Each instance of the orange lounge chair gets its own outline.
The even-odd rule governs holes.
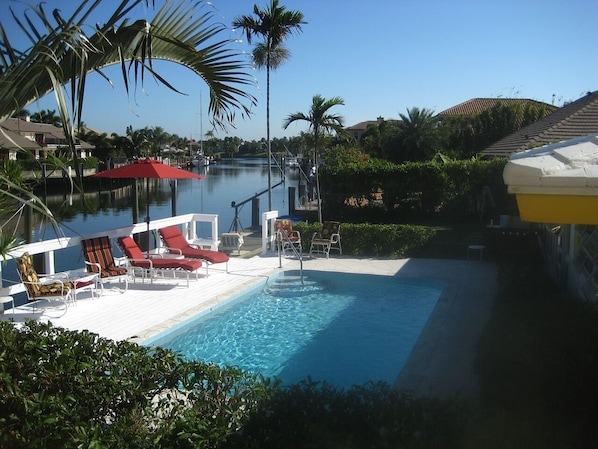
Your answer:
[[[229,257],[226,253],[210,250],[205,250],[196,245],[190,244],[183,235],[178,226],[172,225],[158,230],[159,234],[169,254],[180,255],[186,258],[193,259],[199,259],[206,262],[206,274],[209,264],[226,263],[226,271],[228,274],[228,265]]]
[[[126,258],[128,266],[135,275],[135,269],[141,269],[143,280],[147,272],[150,277],[150,282],[153,282],[153,277],[157,274],[168,272],[172,272],[175,279],[176,277],[176,272],[181,272],[186,273],[187,281],[187,287],[189,287],[189,279],[190,273],[195,273],[198,280],[198,271],[202,264],[201,260],[189,259],[163,258],[159,255],[150,258],[146,257],[132,237],[129,236],[125,237],[121,237],[117,239],[118,244]]]

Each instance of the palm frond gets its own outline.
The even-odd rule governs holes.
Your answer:
[[[223,25],[212,21],[214,13],[200,11],[205,4],[176,1],[166,2],[151,21],[141,20],[131,21],[127,16],[142,0],[123,0],[106,22],[93,28],[93,32],[87,36],[85,20],[103,2],[85,0],[69,19],[62,18],[56,9],[50,17],[41,6],[29,9],[37,21],[27,15],[24,22],[12,14],[19,27],[31,42],[32,46],[27,52],[17,52],[0,25],[0,74],[2,78],[0,85],[0,121],[49,92],[71,83],[71,104],[67,105],[63,96],[56,94],[61,115],[73,114],[69,121],[80,125],[86,75],[94,70],[107,78],[101,69],[119,63],[127,92],[134,86],[143,85],[147,72],[168,88],[178,91],[175,86],[157,73],[152,61],[161,59],[185,66],[201,77],[208,85],[210,92],[210,111],[215,125],[224,128],[234,121],[236,110],[248,117],[256,99],[244,89],[254,83],[249,64],[240,53],[231,47],[233,40],[218,36],[227,29]]]

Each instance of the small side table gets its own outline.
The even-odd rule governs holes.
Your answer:
[[[11,296],[1,296],[0,298],[0,302],[2,302],[2,309],[0,310],[0,314],[4,314],[5,309],[4,308],[6,303],[11,303],[12,307],[12,313],[14,318],[15,313],[15,309],[14,298]]]
[[[469,245],[468,247],[467,254],[467,258],[470,259],[470,253],[473,251],[478,251],[480,260],[483,260],[483,252],[485,248],[485,245]]]

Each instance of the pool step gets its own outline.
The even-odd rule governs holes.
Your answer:
[[[317,291],[322,289],[321,285],[304,277],[302,284],[300,276],[283,276],[269,282],[264,290],[264,293],[274,296],[287,297],[297,296],[307,292]]]

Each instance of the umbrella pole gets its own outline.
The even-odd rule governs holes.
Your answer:
[[[150,195],[149,178],[146,178],[146,215],[145,219],[147,226],[146,246],[146,250],[149,254],[150,248],[150,218],[149,214],[150,206]]]

